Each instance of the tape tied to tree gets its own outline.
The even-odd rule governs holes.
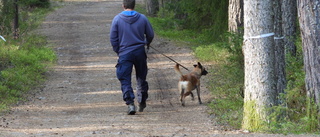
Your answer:
[[[247,40],[251,42],[249,39],[256,39],[270,37],[275,35],[275,33],[271,32],[273,33],[268,33],[255,36],[247,37],[244,36],[244,41],[248,41]],[[277,40],[284,39],[284,36],[280,37],[274,37],[274,40]]]
[[[252,39],[256,39],[268,37],[273,36],[276,34],[274,33],[266,33],[268,34],[263,34],[255,36],[248,37],[244,37],[244,40]]]
[[[284,36],[280,37],[274,37],[275,40],[279,40],[284,39]]]
[[[6,42],[5,38],[4,37],[0,35],[0,38]]]

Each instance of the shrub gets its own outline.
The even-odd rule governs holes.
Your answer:
[[[50,1],[48,0],[22,0],[24,1],[20,1],[19,3],[25,6],[32,8],[38,7],[42,8],[46,8],[50,7]]]

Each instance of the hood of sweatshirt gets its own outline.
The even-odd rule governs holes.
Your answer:
[[[139,19],[140,15],[138,12],[134,11],[124,11],[120,13],[120,18],[124,20],[126,22],[130,24],[131,24],[135,22]]]

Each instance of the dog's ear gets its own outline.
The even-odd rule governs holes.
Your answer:
[[[196,67],[199,66],[195,64],[192,66]]]
[[[202,68],[202,66],[200,62],[198,62],[199,69],[200,68]]]

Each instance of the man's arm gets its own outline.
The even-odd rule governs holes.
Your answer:
[[[151,24],[148,19],[146,19],[147,23],[146,24],[146,30],[145,34],[146,34],[147,45],[151,45],[150,44],[152,41],[154,37],[154,32]]]
[[[113,48],[114,49],[112,50],[118,54],[119,54],[119,42],[118,29],[117,22],[117,18],[114,18],[114,19],[111,25],[110,32],[110,42]]]

